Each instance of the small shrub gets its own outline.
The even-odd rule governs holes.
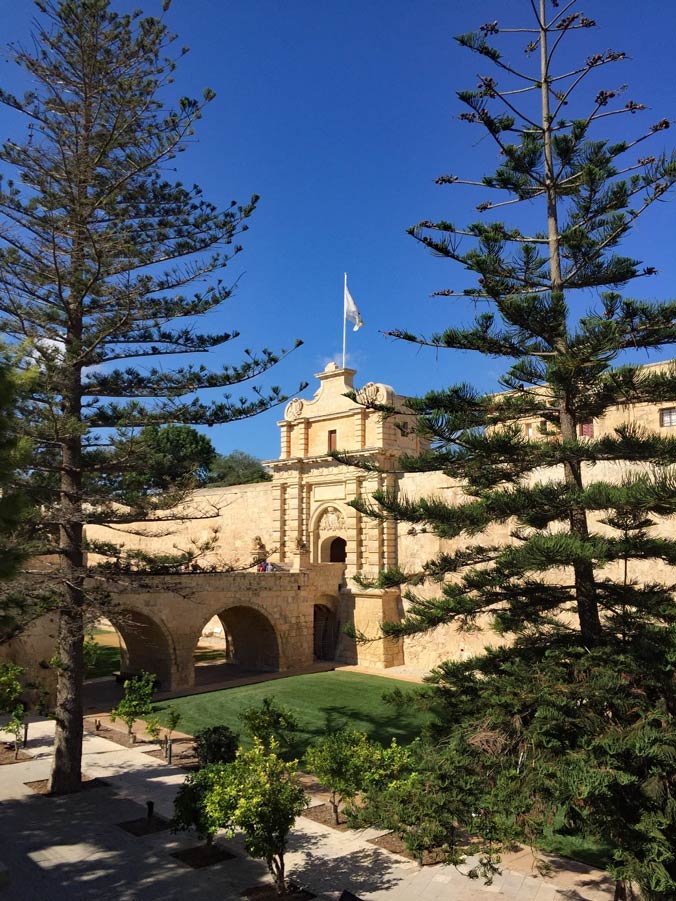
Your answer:
[[[247,708],[240,713],[239,717],[252,740],[259,740],[267,752],[275,741],[279,749],[288,750],[298,729],[298,723],[291,711],[276,702],[273,697],[263,697],[260,705]]]
[[[329,800],[336,824],[340,823],[340,808],[343,803],[353,801],[359,793],[385,786],[408,774],[412,765],[412,758],[409,750],[398,745],[394,738],[388,748],[369,739],[367,734],[346,726],[343,730],[323,736],[307,748],[305,759],[307,768],[324,784],[330,789]]]
[[[24,668],[10,662],[0,662],[0,714],[9,714],[15,711],[22,688],[20,677],[24,675]]]
[[[246,851],[253,857],[264,859],[275,884],[279,897],[288,894],[289,888],[285,872],[285,858],[288,836],[296,818],[307,806],[308,800],[294,772],[297,761],[285,762],[278,756],[278,746],[274,738],[268,751],[259,739],[255,739],[253,748],[247,751],[240,750],[234,762],[222,768],[222,776],[214,782],[214,787],[206,800],[206,808],[230,836],[239,830],[244,834]]]
[[[152,713],[152,697],[156,678],[154,673],[142,672],[124,682],[124,696],[120,701],[111,711],[111,718],[113,722],[119,717],[127,726],[129,734],[131,737],[134,723],[137,719],[144,718]]]
[[[173,733],[178,727],[182,719],[182,714],[175,705],[169,705],[166,709],[167,729],[166,738],[170,739]]]
[[[366,787],[369,771],[373,758],[374,747],[365,733],[347,727],[338,732],[327,735],[314,742],[306,751],[306,766],[318,779],[330,789],[329,802],[332,808],[336,825],[340,822],[339,814],[340,806],[343,801],[353,799],[359,791]]]
[[[195,830],[200,838],[204,838],[207,845],[211,845],[215,834],[221,826],[220,813],[206,803],[218,782],[222,781],[225,768],[223,764],[215,764],[188,775],[174,799],[174,815],[171,826],[173,832]]]
[[[25,712],[23,706],[19,705],[13,712],[11,718],[4,729],[12,734],[14,742],[15,759],[18,759],[19,751],[23,744],[24,722]]]
[[[213,764],[224,764],[231,763],[235,759],[239,745],[239,735],[235,733],[226,725],[216,725],[196,732],[194,746],[195,753],[201,767]]]
[[[144,729],[153,742],[159,741],[161,729],[159,718],[156,716],[151,716],[146,719],[146,729]]]
[[[95,672],[96,665],[99,655],[100,647],[97,643],[93,634],[88,632],[83,643],[83,658],[86,676]]]

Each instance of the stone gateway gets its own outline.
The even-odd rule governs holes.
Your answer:
[[[203,633],[220,643],[225,660],[247,671],[291,671],[309,667],[320,660],[380,669],[402,666],[424,673],[446,657],[462,657],[498,640],[489,630],[462,633],[445,626],[430,635],[394,640],[380,636],[380,623],[402,618],[406,604],[398,589],[362,589],[353,576],[375,577],[380,570],[393,567],[412,573],[420,570],[426,561],[467,541],[443,541],[423,528],[361,515],[347,502],[383,489],[410,498],[436,495],[451,503],[463,500],[462,487],[441,472],[407,473],[396,470],[401,454],[419,454],[424,448],[410,415],[384,416],[368,404],[400,408],[405,402],[387,385],[369,383],[354,393],[354,371],[330,364],[316,376],[320,384],[313,398],[290,400],[281,423],[281,457],[267,463],[273,481],[196,491],[176,515],[170,530],[165,522],[144,524],[142,536],[131,532],[122,538],[127,545],[155,553],[172,552],[194,545],[209,545],[198,570],[174,575],[133,573],[104,585],[111,602],[107,615],[124,641],[121,669],[129,674],[145,670],[156,673],[164,689],[177,690],[191,687],[195,681],[194,650]],[[48,684],[55,632],[50,617],[44,617],[0,650],[0,655],[25,666],[32,681]],[[600,435],[627,421],[658,431],[676,423],[672,405],[660,410],[651,405],[627,406],[585,426]],[[330,454],[335,450],[355,455],[374,465],[372,470],[345,465]],[[120,542],[120,532],[94,527],[88,533],[96,539]],[[673,581],[673,576],[654,572],[667,564],[647,560],[647,576]],[[596,476],[611,480],[618,475],[610,464],[597,464]],[[509,540],[509,524],[496,529],[495,540]],[[525,435],[539,423],[522,422]],[[355,634],[375,640],[360,643]]]

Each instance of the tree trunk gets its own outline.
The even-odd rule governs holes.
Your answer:
[[[282,895],[286,894],[285,866],[284,859],[284,854],[280,854],[274,855],[268,859],[268,866],[274,881],[277,894]]]
[[[544,184],[547,204],[548,242],[551,292],[563,297],[564,287],[561,265],[559,228],[558,223],[558,199],[552,149],[552,126],[549,101],[550,83],[545,0],[540,0],[539,8],[541,79],[541,95],[544,165]],[[602,633],[596,597],[594,570],[592,562],[582,561],[574,564],[575,591],[581,636],[587,644],[595,644]],[[560,410],[560,426],[562,441],[571,443],[577,439],[575,418],[571,415],[569,397],[562,399]],[[569,522],[571,534],[585,540],[589,535],[586,511],[581,507],[570,509]],[[564,463],[564,475],[567,486],[574,489],[583,489],[580,463]],[[563,338],[556,350],[565,356],[569,349]]]
[[[586,644],[594,645],[600,637],[602,630],[597,603],[594,567],[592,562],[584,560],[576,562],[573,566],[577,607],[577,612],[581,635]],[[586,511],[582,508],[571,507],[569,515],[570,533],[584,540],[589,537],[589,532]],[[564,463],[565,480],[568,487],[574,490],[580,490],[584,488],[580,463]],[[576,438],[574,421],[567,411],[561,410],[561,433],[563,441],[572,441]]]
[[[81,788],[81,764],[83,729],[83,716],[81,690],[84,670],[83,649],[84,624],[82,610],[64,607],[59,614],[59,627],[57,645],[58,669],[56,707],[55,711],[56,725],[53,768],[48,790],[56,794],[73,793]]]
[[[335,821],[336,825],[340,825],[339,812],[339,805],[340,801],[336,798],[336,794],[332,791],[329,801],[332,808]]]
[[[84,589],[83,520],[81,495],[82,477],[82,451],[80,434],[76,433],[65,436],[62,445],[62,464],[60,493],[61,519],[59,534],[63,596],[60,607],[56,656],[57,660],[56,724],[53,766],[49,790],[58,794],[77,792],[81,786],[81,766],[83,726],[82,688],[84,677],[85,594]],[[70,374],[70,382],[64,391],[63,408],[67,416],[79,421],[81,412],[81,369],[74,365]],[[66,342],[67,355],[71,347]]]
[[[614,901],[627,901],[627,897],[626,886],[624,880],[617,880],[615,886]]]

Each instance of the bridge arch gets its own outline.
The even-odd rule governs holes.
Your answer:
[[[195,645],[199,641],[207,624],[215,619],[217,624],[209,640],[210,646],[216,651],[221,650],[222,654],[213,664],[225,664],[226,671],[232,674],[239,670],[246,672],[277,672],[282,668],[284,655],[279,631],[269,611],[255,601],[248,598],[229,599],[216,608],[211,608],[205,617],[195,638]]]
[[[154,673],[163,689],[173,687],[176,668],[176,651],[171,633],[162,621],[132,607],[121,605],[113,611],[108,612],[108,618],[122,639],[120,650],[121,663],[120,670],[123,675],[137,674],[142,671]]]

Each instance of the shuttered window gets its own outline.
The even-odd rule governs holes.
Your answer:
[[[593,438],[594,436],[594,424],[592,419],[587,421],[579,424],[578,429],[578,433],[580,437]]]

